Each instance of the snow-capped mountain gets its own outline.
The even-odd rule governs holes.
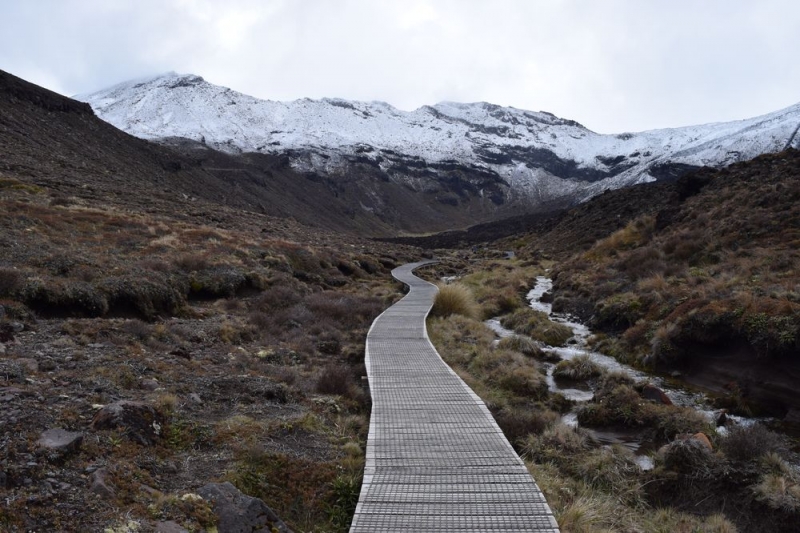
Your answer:
[[[692,167],[725,165],[789,147],[800,147],[800,104],[763,116],[739,121],[612,135],[596,134],[574,121],[562,119],[545,112],[534,112],[484,103],[461,104],[445,102],[406,113],[382,102],[361,102],[333,99],[280,102],[262,100],[208,83],[201,76],[170,74],[128,82],[75,98],[89,103],[99,117],[134,136],[149,139],[187,138],[228,153],[255,152],[288,155],[294,169],[333,178],[361,169],[421,192],[447,192],[436,199],[456,205],[465,193],[480,196],[498,205],[512,202],[529,204],[561,198],[581,201],[607,189],[672,177]],[[440,188],[440,182],[452,183],[454,179],[460,186]]]

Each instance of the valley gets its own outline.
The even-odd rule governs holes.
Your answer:
[[[488,104],[443,103],[404,113],[386,104],[327,99],[284,103],[258,100],[189,75],[171,74],[123,84],[72,100],[0,71],[0,490],[2,531],[214,531],[222,516],[202,495],[229,489],[269,507],[269,526],[280,531],[348,531],[362,482],[371,401],[364,362],[364,342],[372,321],[404,294],[389,272],[401,264],[434,258],[439,262],[417,271],[442,289],[427,324],[431,339],[447,363],[479,395],[547,497],[562,531],[794,531],[800,511],[800,396],[796,394],[800,348],[800,151],[798,106],[746,121],[619,135],[597,135],[572,120]],[[636,432],[652,442],[646,467],[625,447],[596,438],[603,432]],[[711,404],[702,413],[652,393],[651,385],[703,393]],[[635,370],[642,380],[560,352],[585,348]],[[540,279],[552,279],[552,288],[537,295],[570,322],[555,320],[525,300]],[[483,322],[494,318],[513,334],[499,340]],[[577,344],[572,339],[577,321],[589,328]]]

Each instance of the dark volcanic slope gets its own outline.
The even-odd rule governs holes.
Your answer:
[[[2,152],[0,170],[10,176],[19,176],[30,182],[67,193],[79,187],[83,196],[91,198],[95,190],[99,199],[111,201],[124,196],[125,202],[145,206],[152,203],[153,185],[159,186],[156,194],[163,200],[178,199],[181,192],[215,199],[226,192],[219,182],[183,169],[190,166],[189,161],[171,152],[130,136],[96,118],[89,106],[69,99],[26,82],[9,74],[0,72],[0,148]]]
[[[624,226],[631,220],[644,214],[654,214],[680,200],[689,190],[696,186],[697,177],[689,176],[674,182],[649,183],[618,190],[608,191],[582,204],[566,210],[567,205],[550,204],[548,211],[476,225],[462,231],[452,231],[424,237],[402,237],[385,239],[386,241],[429,248],[460,248],[483,243],[490,243],[510,249],[517,248],[510,243],[524,236],[527,248],[562,257],[587,248],[599,239],[603,238]]]
[[[293,219],[306,225],[373,236],[395,235],[399,232],[421,233],[446,230],[517,213],[522,207],[510,205],[497,206],[480,195],[477,186],[467,177],[455,172],[434,190],[419,192],[376,175],[376,170],[368,165],[354,165],[347,175],[331,178],[309,173],[300,173],[289,167],[289,157],[258,154],[230,155],[213,150],[202,144],[184,140],[172,140],[165,146],[132,137],[96,117],[88,105],[62,96],[0,71],[0,170],[69,195],[79,187],[82,197],[114,202],[115,198],[154,209],[171,202],[194,198],[258,213]]]
[[[797,289],[800,254],[800,152],[792,149],[717,170],[704,170],[681,178],[658,210],[641,211],[635,222],[588,248],[576,245],[576,254],[555,269],[555,307],[579,315],[603,331],[619,338],[618,352],[636,362],[669,371],[679,368],[687,380],[721,391],[735,390],[745,399],[780,416],[800,410],[796,387],[800,374],[800,296]],[[591,230],[587,213],[599,207],[592,202],[583,207],[582,227]],[[547,238],[571,239],[563,227]],[[533,238],[530,246],[540,246],[544,239]]]

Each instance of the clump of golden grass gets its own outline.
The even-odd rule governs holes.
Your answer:
[[[791,477],[778,474],[766,474],[762,479],[760,483],[753,487],[753,491],[757,499],[763,502],[773,509],[782,510],[794,513],[800,510],[800,486],[796,478]]]
[[[437,317],[447,317],[453,315],[459,315],[470,318],[476,319],[480,317],[480,309],[477,304],[471,291],[467,286],[459,283],[454,283],[447,285],[439,285],[439,290],[434,300],[433,307],[431,311],[431,315]]]

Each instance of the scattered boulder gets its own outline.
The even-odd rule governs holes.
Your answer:
[[[291,533],[291,531],[262,500],[244,495],[229,482],[207,484],[196,492],[206,500],[210,501],[214,511],[218,518],[217,526],[219,533]]]
[[[109,473],[107,468],[103,467],[96,470],[91,474],[89,479],[90,485],[90,491],[105,499],[114,499],[116,495],[116,492],[113,486],[108,480],[108,475]]]
[[[96,430],[122,428],[126,429],[126,436],[132,440],[146,446],[152,446],[160,436],[165,420],[162,414],[151,405],[143,402],[131,401],[119,401],[105,406],[97,412],[91,423],[91,429]]]
[[[642,396],[646,399],[660,403],[666,405],[671,405],[673,404],[669,397],[659,388],[655,386],[650,384],[646,384],[642,390]]]
[[[49,461],[56,461],[64,458],[70,454],[79,451],[84,436],[81,432],[72,432],[57,428],[47,430],[42,433],[37,443],[38,447],[47,456]]]
[[[139,383],[139,388],[143,390],[154,391],[158,389],[160,385],[158,381],[154,379],[150,378],[144,378]]]

